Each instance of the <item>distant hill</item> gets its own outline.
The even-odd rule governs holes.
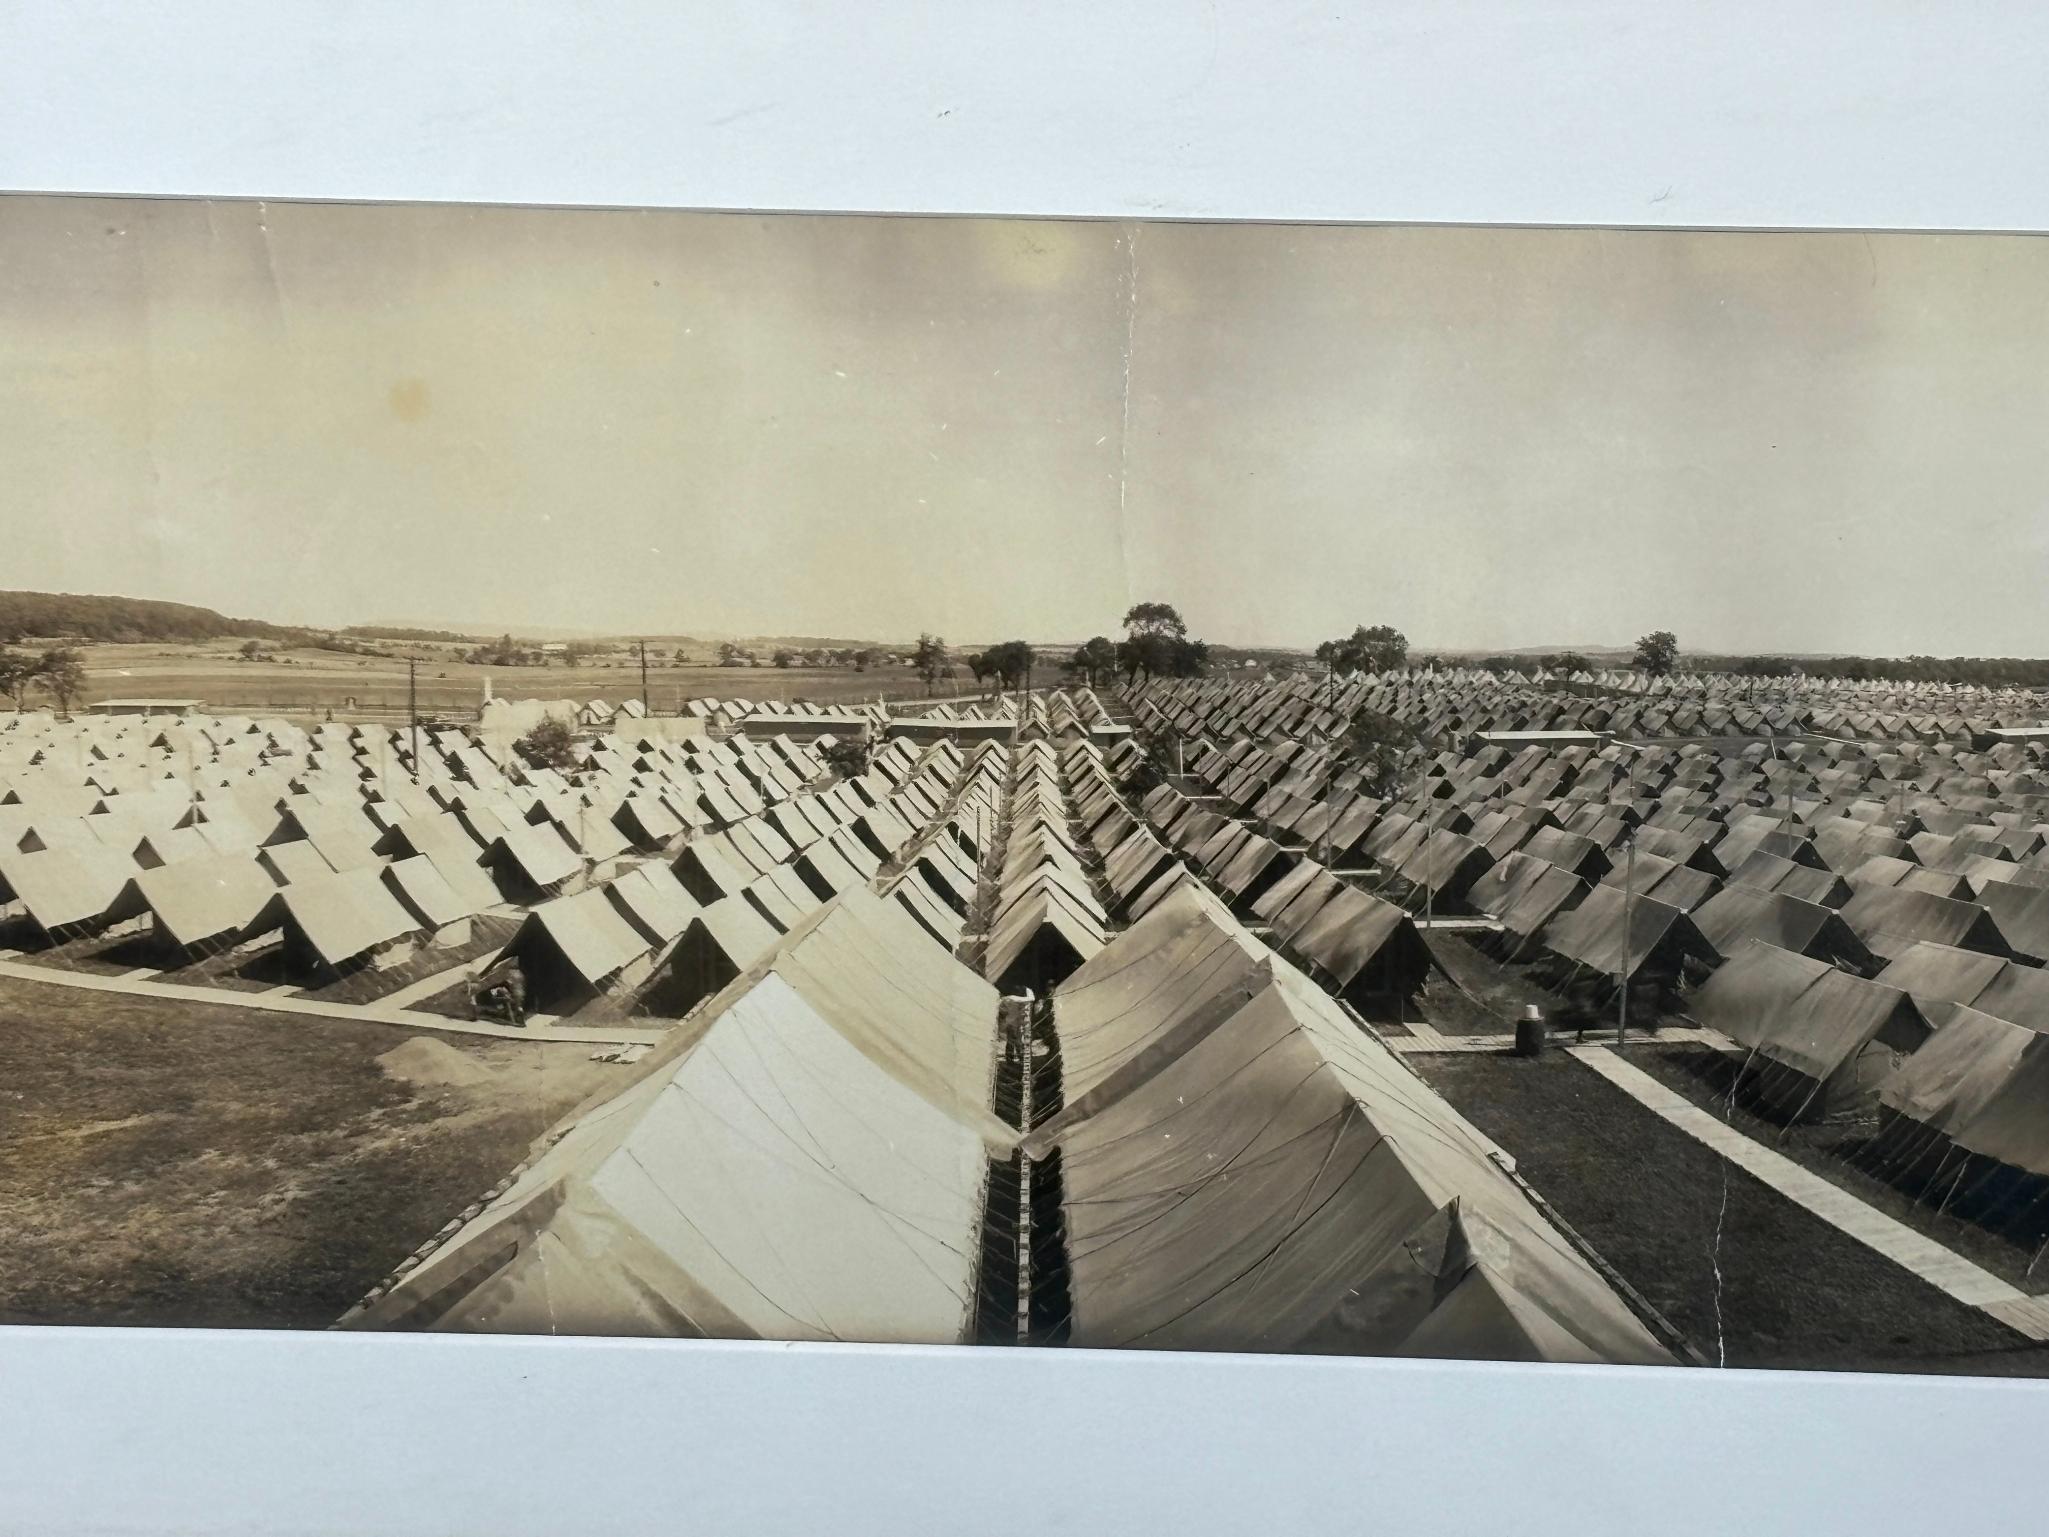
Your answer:
[[[0,591],[0,643],[13,643],[32,638],[74,638],[105,642],[193,641],[230,637],[296,639],[310,632],[254,620],[231,618],[207,608],[156,600],[112,596]]]

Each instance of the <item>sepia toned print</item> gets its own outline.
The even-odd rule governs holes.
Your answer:
[[[0,208],[0,1002],[0,1321],[1337,1353],[1561,1362],[2038,1374],[2049,1360],[2049,649],[2040,638],[2049,248],[2028,237],[1173,224],[15,197]]]

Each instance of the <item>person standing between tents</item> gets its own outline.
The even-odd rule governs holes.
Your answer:
[[[523,1028],[526,1022],[526,986],[522,968],[515,962],[508,967],[504,982],[507,1016],[512,1025]]]
[[[470,985],[472,1014],[480,1020],[490,1015],[498,1015],[514,1026],[524,1026],[526,1019],[526,986],[522,968],[515,959],[489,969]]]

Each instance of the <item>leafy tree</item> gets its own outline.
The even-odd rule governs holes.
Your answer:
[[[1136,634],[1115,646],[1116,666],[1128,681],[1158,677],[1199,677],[1206,674],[1209,666],[1209,648],[1206,642],[1171,634],[1154,632]]]
[[[943,637],[921,632],[912,655],[913,664],[917,674],[925,684],[929,696],[934,690],[940,679],[952,674],[952,663]]]
[[[1173,605],[1162,602],[1146,602],[1133,605],[1124,616],[1127,637],[1115,646],[1115,667],[1130,681],[1160,677],[1192,677],[1205,675],[1209,664],[1207,644],[1187,638],[1185,622]]]
[[[1634,663],[1638,669],[1654,677],[1668,676],[1675,668],[1679,657],[1679,647],[1675,634],[1668,630],[1658,630],[1642,637],[1636,644]]]
[[[1128,636],[1135,638],[1142,635],[1183,637],[1186,633],[1186,625],[1174,605],[1162,602],[1141,602],[1128,609],[1123,620]]]
[[[969,654],[963,659],[973,676],[978,686],[995,673],[986,652],[978,651]]]
[[[87,675],[80,652],[71,647],[44,651],[37,664],[38,680],[57,702],[60,712],[68,715],[72,702],[83,694],[87,685]]]
[[[1181,640],[1176,642],[1170,660],[1171,676],[1194,678],[1206,676],[1210,663],[1210,649],[1206,642],[1199,640]]]
[[[250,660],[257,660],[262,654],[262,641],[253,638],[244,641],[239,649],[239,654],[244,658]]]
[[[717,653],[719,665],[723,667],[737,667],[745,664],[748,653],[735,642],[728,641],[720,643]]]
[[[1361,672],[1384,672],[1402,667],[1408,659],[1409,645],[1405,635],[1385,624],[1369,627],[1359,626],[1348,636],[1324,642],[1316,648],[1316,658],[1336,674],[1345,675]]]
[[[1356,631],[1351,639],[1361,659],[1362,670],[1380,672],[1400,668],[1407,659],[1409,647],[1406,637],[1391,626],[1382,624]]]
[[[844,778],[854,778],[866,772],[872,760],[873,744],[866,734],[843,737],[835,737],[822,745],[820,752],[828,767]]]
[[[1736,676],[1749,677],[1780,677],[1789,675],[1798,670],[1796,664],[1789,658],[1781,656],[1755,656],[1736,659],[1725,669]]]
[[[0,652],[0,691],[12,699],[17,713],[25,709],[27,697],[40,676],[40,660],[26,653],[7,650]]]
[[[865,673],[874,665],[881,654],[876,648],[862,648],[852,652],[852,662],[856,672]]]
[[[577,763],[576,738],[569,724],[558,717],[548,716],[515,742],[515,748],[531,766],[566,771],[574,769]]]
[[[1068,670],[1094,687],[1114,679],[1118,668],[1119,658],[1117,645],[1105,636],[1095,636],[1078,648],[1066,666]]]
[[[1400,719],[1362,706],[1353,714],[1339,740],[1343,750],[1362,770],[1359,792],[1382,800],[1394,798],[1404,789],[1423,759],[1422,742],[1415,730]]]
[[[1568,651],[1551,655],[1544,659],[1544,665],[1548,671],[1568,674],[1593,671],[1592,663],[1582,654],[1572,651]]]
[[[774,666],[779,669],[788,669],[797,658],[797,653],[786,647],[776,649],[771,658]]]
[[[985,663],[1003,687],[1029,686],[1031,674],[1037,660],[1035,651],[1028,643],[1014,639],[992,648],[985,654]]]
[[[1172,777],[1177,767],[1177,754],[1181,748],[1181,736],[1170,724],[1160,724],[1135,728],[1134,737],[1144,754],[1125,780],[1125,791],[1134,796],[1142,796]]]

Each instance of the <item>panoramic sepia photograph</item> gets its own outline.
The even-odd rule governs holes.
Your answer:
[[[0,1322],[1286,1353],[1724,1368],[2049,1376],[2049,461],[2049,245],[2031,236],[1243,224],[9,196],[0,206]]]

